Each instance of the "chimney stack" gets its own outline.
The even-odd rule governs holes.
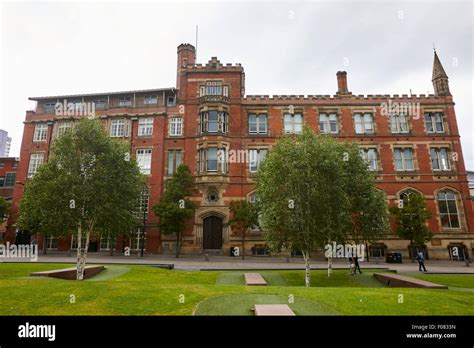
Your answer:
[[[336,75],[337,75],[338,91],[337,93],[340,94],[345,94],[349,93],[347,85],[347,75],[346,71],[338,71]]]

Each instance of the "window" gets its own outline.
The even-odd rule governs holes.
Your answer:
[[[55,107],[56,103],[54,102],[46,102],[48,103],[44,103],[44,112],[47,113],[54,113],[55,111]]]
[[[443,228],[460,228],[460,224],[458,212],[456,199],[456,195],[453,191],[449,190],[445,190],[440,192],[439,192],[437,196],[438,200],[438,205],[440,214],[441,224]]]
[[[419,193],[410,189],[400,192],[399,199],[404,201],[405,202],[409,201],[411,197],[415,195],[419,195]]]
[[[199,173],[216,172],[227,173],[227,148],[208,147],[210,148],[203,148],[198,151],[198,163],[197,167]]]
[[[120,97],[119,100],[118,105],[121,107],[130,106],[132,105],[131,101],[131,97]]]
[[[175,106],[175,97],[173,96],[168,96],[167,99],[167,107],[171,107]]]
[[[148,187],[147,187],[141,192],[139,201],[138,206],[135,213],[136,218],[143,220],[143,214],[145,214],[145,219],[147,219],[147,215],[149,211],[149,204],[150,192]]]
[[[392,133],[408,133],[409,131],[407,116],[403,114],[399,114],[401,115],[390,115],[390,128]]]
[[[12,168],[16,168],[18,165],[18,163],[17,162],[13,162],[12,164]]]
[[[2,161],[0,164],[0,168],[4,168],[5,166],[5,165]]]
[[[217,203],[219,200],[219,196],[218,192],[214,189],[210,189],[212,190],[209,190],[207,196],[207,200],[211,203]]]
[[[142,233],[142,228],[138,228],[136,232],[132,234],[132,236],[130,239],[130,249],[133,250],[141,250],[142,242],[145,247],[146,237],[147,236]]]
[[[33,141],[36,142],[46,142],[47,137],[48,125],[44,123],[40,123],[35,126],[34,136]]]
[[[284,115],[284,133],[287,134],[300,134],[302,131],[302,126],[303,120],[302,115],[301,113],[289,114],[288,113]]]
[[[100,240],[100,250],[110,250],[111,241],[110,237],[104,236],[101,235]]]
[[[252,149],[250,150],[249,151],[249,170],[252,174],[253,173],[257,172],[258,168],[265,158],[269,150],[265,149]]]
[[[137,162],[139,167],[142,174],[149,175],[151,172],[151,164],[152,150],[150,149],[138,149],[136,153]]]
[[[266,134],[267,132],[267,114],[263,113],[261,114],[249,114],[249,134]]]
[[[227,133],[228,129],[228,115],[226,111],[208,110],[210,111],[201,112],[200,117],[200,129],[201,133],[216,133],[220,132],[223,133]]]
[[[168,176],[172,176],[176,171],[178,167],[182,162],[182,151],[180,150],[169,150],[168,153],[168,163],[167,174]]]
[[[31,154],[30,157],[29,165],[28,169],[28,173],[27,177],[30,178],[31,178],[36,174],[37,170],[39,167],[43,162],[44,158],[44,154]]]
[[[395,163],[395,167],[397,171],[409,171],[414,170],[413,155],[412,149],[410,148],[395,148],[394,151]]]
[[[444,128],[443,117],[442,113],[438,112],[433,112],[435,113],[427,112],[429,113],[425,113],[425,119],[426,129],[428,133],[444,133]]]
[[[357,112],[354,116],[355,126],[355,130],[356,134],[370,134],[374,133],[373,117],[371,113],[366,113],[362,114]]]
[[[326,113],[321,113],[319,117],[320,119],[320,133],[324,133],[325,134],[329,133],[336,134],[338,133],[338,125],[337,114],[333,113],[328,114]]]
[[[374,258],[381,258],[385,257],[385,246],[381,245],[373,245],[369,246],[369,257]]]
[[[58,126],[57,135],[58,137],[67,132],[72,130],[73,124],[72,122],[66,121],[62,121],[64,122],[60,122]]]
[[[74,235],[72,235],[71,244],[71,250],[77,250],[78,246],[78,241],[75,237],[74,239]],[[81,238],[81,247],[82,249],[85,248],[86,241],[86,237],[83,235]]]
[[[150,105],[157,104],[157,96],[155,95],[146,95],[148,96],[144,96],[144,104],[146,105]]]
[[[449,154],[449,150],[446,148],[431,148],[430,151],[432,165],[432,169],[434,170],[443,171],[448,171],[452,168],[450,167]]]
[[[106,100],[104,99],[96,99],[98,100],[94,100],[93,102],[95,106],[95,108],[100,109],[105,109],[107,104]]]
[[[222,95],[222,82],[220,81],[210,81],[206,82],[206,95]]]
[[[5,177],[1,176],[3,177],[0,177],[0,188],[4,187],[5,185]]]
[[[208,148],[207,155],[207,171],[217,171],[217,148]]]
[[[57,249],[58,245],[58,240],[55,238],[51,236],[47,238],[47,249]]]
[[[151,136],[153,132],[153,118],[139,118],[138,136]]]
[[[3,187],[14,187],[16,179],[16,173],[14,172],[8,172],[5,177],[3,185]],[[1,184],[0,186],[1,188]]]
[[[110,136],[113,137],[124,137],[125,135],[125,120],[123,119],[113,119],[111,123]]]
[[[169,135],[172,136],[181,136],[182,134],[182,125],[183,119],[179,117],[172,117],[171,119],[170,117]]]
[[[376,171],[378,168],[377,154],[377,150],[372,148],[368,148],[364,149],[360,149],[360,155],[361,157],[368,165],[369,170],[374,171]]]
[[[253,204],[257,202],[258,199],[257,194],[258,193],[253,192],[255,193],[250,194],[249,197],[249,202]]]

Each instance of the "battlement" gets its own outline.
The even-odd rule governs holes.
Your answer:
[[[226,64],[221,63],[219,59],[216,57],[211,57],[211,59],[204,65],[200,63],[198,64],[190,64],[186,66],[187,70],[190,71],[224,71],[222,72],[231,71],[242,71],[244,70],[241,64],[240,63],[236,63],[235,65],[231,63],[224,63]]]
[[[274,95],[271,97],[268,95],[248,95],[243,98],[243,101],[299,101],[322,100],[331,100],[341,102],[342,99],[346,102],[352,100],[374,102],[383,102],[389,100],[403,100],[410,101],[417,100],[415,101],[426,100],[444,100],[444,98],[431,94],[427,95],[423,94],[417,95],[398,94],[374,95],[368,94],[370,95],[352,95],[348,97],[347,96],[343,98],[339,95]]]

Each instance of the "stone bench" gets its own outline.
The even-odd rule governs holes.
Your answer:
[[[30,273],[30,276],[39,276],[56,278],[68,280],[76,280],[77,271],[77,267],[71,267],[69,268],[55,270],[36,272]],[[106,268],[103,266],[85,266],[84,273],[84,279],[88,279],[104,270]]]
[[[288,305],[284,304],[268,304],[264,305],[255,305],[255,315],[258,316],[295,316],[295,314]]]
[[[265,286],[268,284],[267,283],[263,277],[258,273],[245,273],[244,275],[245,283],[246,285],[251,286]]]
[[[443,289],[448,289],[448,286],[438,284],[423,280],[414,278],[407,277],[399,275],[392,274],[386,273],[374,273],[373,275],[377,280],[386,285],[390,287],[401,287],[420,288]]]

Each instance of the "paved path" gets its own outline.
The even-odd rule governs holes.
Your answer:
[[[167,257],[160,255],[147,255],[142,258],[136,255],[126,257],[121,255],[117,256],[102,255],[98,254],[89,254],[87,262],[89,265],[94,264],[118,264],[141,265],[160,265],[175,264],[175,269],[186,270],[256,270],[291,269],[304,269],[304,262],[302,258],[291,258],[289,263],[285,257],[248,257],[244,260],[239,258],[224,256],[209,256],[209,261],[206,261],[205,256],[195,255],[183,255],[179,258]],[[474,274],[474,263],[467,267],[464,262],[454,261],[443,261],[429,260],[425,263],[429,273],[467,273]],[[395,270],[401,274],[419,273],[417,262],[406,261],[402,264],[390,264],[383,262],[360,262],[361,269]],[[39,255],[38,262],[51,263],[76,263],[76,256],[67,256],[67,253],[53,253],[55,254]],[[327,262],[320,259],[311,260],[311,269],[327,269]],[[348,262],[344,259],[333,261],[333,269],[343,269],[349,271],[349,267]],[[12,259],[7,260],[0,258],[0,263],[5,262],[25,262],[24,260]]]

